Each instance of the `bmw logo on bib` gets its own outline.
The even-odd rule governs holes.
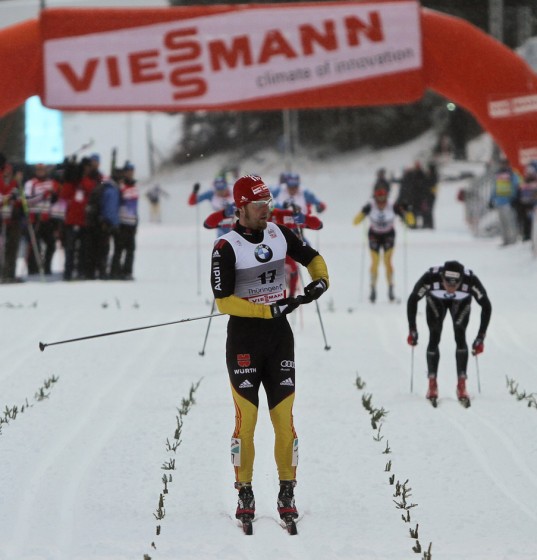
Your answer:
[[[262,244],[257,246],[254,253],[256,260],[262,263],[268,262],[272,259],[273,253],[270,247],[266,245]]]

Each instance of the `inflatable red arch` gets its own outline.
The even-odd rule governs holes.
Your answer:
[[[242,110],[401,104],[418,101],[429,88],[468,110],[492,136],[514,166],[521,168],[529,161],[537,158],[537,76],[519,55],[464,20],[421,8],[416,0],[375,0],[367,2],[330,2],[326,3],[222,5],[151,9],[44,9],[37,20],[31,20],[0,30],[0,58],[3,62],[3,78],[0,82],[0,117],[22,104],[28,98],[37,94],[46,106],[63,110],[110,111],[143,110],[153,111]]]

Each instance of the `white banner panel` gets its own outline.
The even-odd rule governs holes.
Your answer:
[[[46,40],[44,46],[45,103],[49,106],[72,108],[171,106],[216,106],[266,98],[420,69],[422,61],[419,6],[416,1],[402,2],[391,2],[324,5],[250,9],[73,37]]]
[[[502,118],[522,115],[526,115],[529,113],[537,113],[537,95],[526,95],[502,100],[490,101],[488,105],[488,113],[491,118]]]

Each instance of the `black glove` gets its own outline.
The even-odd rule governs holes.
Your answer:
[[[271,304],[270,307],[271,313],[273,318],[278,318],[288,314],[295,310],[303,302],[303,298],[299,297],[289,297],[287,298],[283,298]]]
[[[484,351],[484,341],[485,335],[483,334],[479,334],[474,341],[472,345],[472,355],[476,356]]]
[[[193,186],[193,193],[196,194],[199,192],[200,188],[200,183],[195,183]]]
[[[313,281],[304,288],[304,293],[306,298],[310,301],[318,299],[328,288],[328,284],[326,280],[321,278],[321,279]]]
[[[418,343],[418,333],[416,329],[410,329],[407,338],[407,343],[412,346],[416,346]]]

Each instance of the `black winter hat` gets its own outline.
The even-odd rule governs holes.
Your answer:
[[[464,273],[464,265],[457,261],[446,261],[443,266],[442,275],[445,281],[450,282],[448,283],[458,284],[461,280]]]

